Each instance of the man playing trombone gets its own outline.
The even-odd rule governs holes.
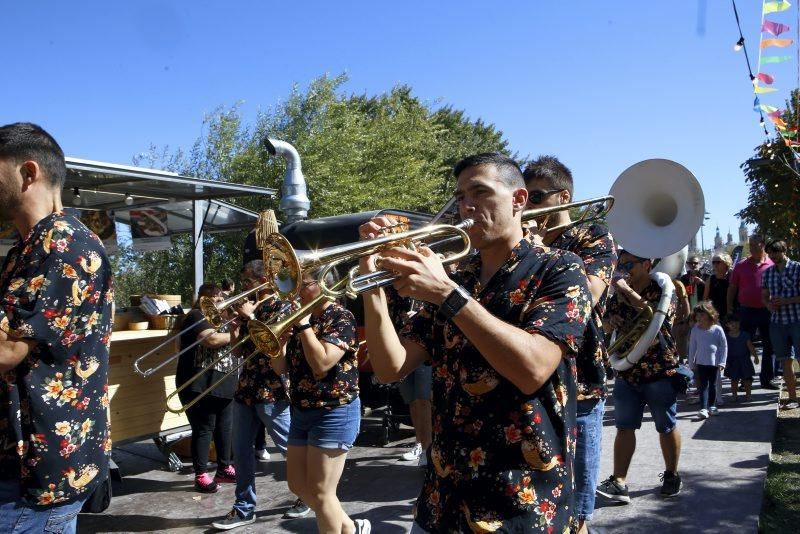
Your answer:
[[[575,509],[580,534],[587,531],[586,522],[591,521],[595,502],[595,494],[600,464],[603,416],[606,394],[606,370],[609,364],[604,341],[602,320],[609,287],[617,259],[613,238],[605,226],[595,222],[566,227],[571,221],[569,209],[554,214],[541,223],[540,233],[545,245],[573,252],[582,258],[592,297],[592,317],[588,323],[580,350],[577,355],[577,445],[575,455]],[[542,156],[528,165],[523,173],[528,191],[528,208],[542,208],[567,204],[573,201],[573,179],[570,170],[554,156]]]
[[[475,220],[467,235],[478,252],[464,269],[449,277],[437,256],[427,247],[418,252],[398,247],[361,261],[361,271],[380,269],[397,273],[395,284],[398,293],[427,303],[398,336],[390,320],[383,290],[374,290],[364,295],[366,336],[376,375],[384,382],[397,381],[428,359],[433,363],[433,438],[424,485],[416,506],[414,532],[521,530],[564,532],[573,525],[572,465],[575,442],[575,358],[591,312],[591,298],[580,258],[569,252],[536,246],[524,232],[521,215],[529,198],[518,164],[502,154],[480,154],[463,159],[454,169],[459,216]],[[359,229],[362,240],[371,239],[392,222],[377,217]]]

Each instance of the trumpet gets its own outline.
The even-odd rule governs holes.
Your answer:
[[[466,219],[455,225],[437,225],[424,227],[413,231],[362,242],[363,246],[358,249],[358,257],[374,254],[389,246],[408,246],[412,248],[425,243],[415,242],[414,238],[429,238],[440,234],[455,233],[456,235],[442,239],[430,245],[432,249],[459,239],[464,242],[463,250],[457,253],[441,259],[443,264],[455,263],[470,253],[471,245],[470,239],[466,232],[474,223],[472,219]],[[353,298],[364,292],[392,284],[398,278],[395,273],[387,271],[379,271],[363,274],[358,274],[359,266],[353,266],[346,277],[347,283],[342,289],[328,288],[325,282],[325,277],[328,272],[351,256],[327,264],[320,274],[318,282],[323,292],[333,298],[345,296]],[[601,219],[613,208],[614,196],[603,196],[556,206],[526,210],[522,214],[522,222],[544,218],[559,211],[579,208],[583,208],[581,215],[573,221],[548,230],[560,230]],[[376,245],[369,246],[377,241]]]
[[[250,361],[255,356],[262,353],[272,359],[278,358],[282,352],[281,338],[292,328],[294,324],[307,315],[322,301],[331,299],[327,294],[322,293],[292,313],[285,319],[276,323],[268,324],[255,319],[248,321],[248,335],[243,338],[208,364],[171,393],[166,399],[168,411],[178,414],[186,411]],[[188,387],[249,339],[256,345],[256,349],[237,363],[235,367],[227,372],[210,386],[201,392],[190,401],[179,408],[170,407],[170,401],[182,391]],[[339,284],[345,284],[346,280],[342,280]]]
[[[321,273],[323,277],[335,266],[343,262],[356,260],[360,257],[377,253],[386,248],[397,246],[411,246],[423,244],[423,240],[449,233],[453,239],[463,241],[464,246],[452,261],[456,261],[470,253],[470,242],[465,230],[473,223],[466,220],[458,225],[439,224],[426,226],[412,231],[398,231],[402,226],[388,228],[388,233],[375,239],[308,251],[296,251],[283,235],[276,233],[270,235],[263,250],[265,267],[273,287],[282,297],[291,298],[296,295],[303,272],[325,265],[326,269]],[[330,293],[330,298],[337,298],[344,294],[345,287],[334,293]],[[325,285],[321,285],[323,292],[332,290]]]

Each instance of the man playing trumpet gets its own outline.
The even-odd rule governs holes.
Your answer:
[[[419,252],[397,248],[361,261],[361,271],[381,269],[397,273],[395,284],[398,293],[427,303],[398,336],[392,325],[382,289],[364,294],[366,337],[376,374],[383,382],[397,381],[428,359],[433,365],[433,438],[424,485],[416,504],[414,532],[521,530],[562,533],[573,525],[572,463],[575,444],[575,359],[591,310],[591,298],[580,258],[569,252],[536,246],[524,232],[521,217],[529,196],[517,163],[501,154],[480,154],[463,159],[454,169],[460,217],[476,221],[467,233],[478,252],[464,269],[449,277],[435,253],[424,247]],[[372,239],[391,221],[379,217],[360,227],[361,239]]]

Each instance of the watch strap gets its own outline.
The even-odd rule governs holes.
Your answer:
[[[462,286],[459,286],[451,291],[439,307],[439,314],[448,320],[452,319],[467,303],[472,295]]]

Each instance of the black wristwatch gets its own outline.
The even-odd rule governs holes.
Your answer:
[[[448,320],[453,318],[467,303],[471,297],[470,293],[462,286],[458,286],[447,296],[440,306],[438,311],[441,316]]]
[[[312,328],[313,325],[310,323],[305,323],[307,324],[303,324],[296,327],[296,331],[299,332],[307,329]]]

